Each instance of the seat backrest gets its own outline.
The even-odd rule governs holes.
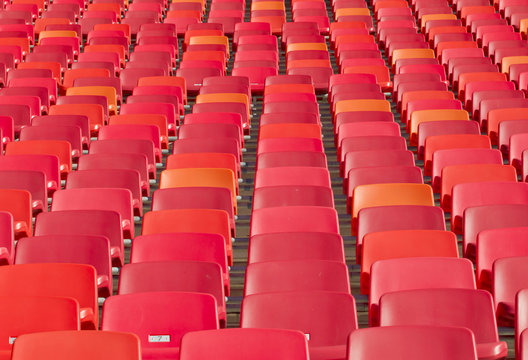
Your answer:
[[[71,235],[48,235],[28,237],[20,239],[17,244],[17,250],[14,264],[50,263],[67,263],[86,264],[95,267],[98,278],[98,285],[105,288],[105,295],[111,295],[112,291],[111,278],[112,280],[112,269],[109,239],[104,236],[98,235],[91,235],[73,234]]]
[[[357,227],[357,217],[360,210],[368,207],[392,205],[417,205],[434,206],[434,202],[432,189],[429,185],[423,184],[392,184],[373,184],[357,186],[354,191],[353,195],[352,210],[352,225],[354,234]]]
[[[411,257],[407,258],[398,258],[381,260],[373,263],[371,269],[369,303],[369,320],[370,326],[377,326],[379,322],[379,299],[385,294],[390,292],[414,289],[435,288],[461,288],[476,289],[475,277],[472,264],[468,259],[463,259],[448,257]]]
[[[253,211],[251,221],[250,236],[269,233],[306,231],[323,232],[327,232],[339,234],[339,227],[337,219],[337,213],[335,209],[315,206],[290,206],[286,207],[275,207],[258,209]]]
[[[225,329],[223,330],[215,330],[191,332],[185,335],[182,340],[181,349],[181,360],[196,360],[205,358],[214,357],[219,360],[240,360],[247,359],[248,356],[255,360],[265,360],[271,357],[276,358],[282,358],[294,360],[306,360],[309,358],[307,341],[305,337],[301,332],[297,331],[278,329]],[[210,346],[203,346],[204,342]]]
[[[71,330],[80,330],[79,313],[79,304],[76,299],[72,298],[43,295],[18,295],[4,296],[0,297],[0,309],[3,319],[2,336],[5,340],[1,343],[1,350],[5,353],[10,354],[13,342],[21,335],[30,333],[48,331]]]
[[[464,289],[452,289],[425,289],[409,290],[389,293],[382,296],[380,302],[380,326],[409,325],[432,325],[465,327],[471,330],[475,337],[476,344],[491,343],[496,344],[495,353],[505,353],[506,349],[505,343],[499,341],[498,333],[493,304],[493,300],[490,293],[484,290]]]
[[[121,269],[118,293],[119,295],[137,293],[165,291],[177,291],[212,294],[216,300],[217,306],[225,311],[225,298],[221,267],[216,263],[200,261],[180,261],[161,261],[127,264]]]
[[[344,261],[344,254],[343,241],[340,235],[332,233],[300,232],[287,232],[283,233],[265,234],[252,236],[250,240],[248,260],[249,264],[254,263],[271,261],[312,259],[317,260]],[[280,248],[280,252],[276,250]]]
[[[134,233],[133,228],[134,224],[132,202],[132,194],[130,190],[121,188],[77,188],[58,191],[53,194],[52,211],[71,210],[107,210],[114,211],[120,214],[121,218],[121,225],[125,236],[128,235],[133,239]]]
[[[439,360],[443,358],[477,360],[477,355],[475,341],[470,330],[463,328],[432,326],[393,326],[362,329],[352,332],[349,338],[347,360],[355,360],[380,359],[395,356],[399,356],[409,359],[424,359]],[[408,351],[413,348],[412,356]],[[380,343],[387,344],[387,346],[380,346]]]
[[[13,358],[19,360],[31,359],[37,356],[44,360],[65,360],[74,357],[80,360],[86,360],[96,358],[103,360],[141,360],[140,342],[138,337],[134,334],[128,333],[105,331],[53,331],[51,332],[43,332],[23,335],[19,337],[13,349]]]
[[[429,257],[433,256],[448,257],[458,257],[458,248],[455,234],[449,231],[435,230],[395,230],[371,233],[365,235],[363,242],[361,262],[361,289],[363,294],[368,294],[370,287],[370,274],[372,264],[379,260],[407,257]]]
[[[39,214],[36,219],[35,228],[35,236],[52,235],[93,235],[106,237],[110,242],[110,249],[114,264],[124,263],[124,252],[123,237],[121,227],[121,218],[118,212],[106,210],[68,210],[66,211],[56,211]]]
[[[192,331],[218,329],[217,305],[214,297],[209,294],[173,291],[175,292],[147,292],[113,296],[105,301],[101,326],[102,331],[114,331],[131,332],[137,335],[141,342],[141,348],[143,356],[150,354],[178,355],[181,338],[185,333]]]
[[[98,325],[98,307],[97,294],[96,271],[92,266],[82,264],[50,263],[48,264],[24,264],[4,266],[0,268],[0,287],[4,296],[54,296],[74,298],[78,301],[81,316],[80,317],[82,327],[96,329]]]
[[[346,344],[348,335],[358,328],[355,301],[351,294],[322,291],[294,291],[290,292],[280,292],[255,294],[244,297],[242,302],[240,328],[277,328],[298,330],[309,336],[310,347],[325,346],[342,346]]]
[[[528,244],[525,240],[528,231],[528,227],[517,227],[513,228],[502,228],[485,230],[480,232],[477,237],[476,266],[478,287],[482,289],[487,289],[491,291],[492,287],[492,272],[495,261],[502,258],[517,256],[528,256]]]
[[[455,233],[462,233],[462,228],[464,216],[464,212],[467,208],[482,205],[507,204],[528,204],[528,184],[512,182],[474,182],[470,183],[458,184],[453,187],[452,198],[452,210],[451,227]]]
[[[348,271],[346,265],[342,262],[319,260],[292,260],[290,261],[274,261],[255,263],[248,265],[245,276],[245,281],[244,296],[261,293],[292,291],[330,291],[350,294],[350,288]]]

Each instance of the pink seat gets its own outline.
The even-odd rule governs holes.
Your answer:
[[[255,188],[253,196],[253,209],[280,207],[281,206],[313,206],[334,207],[333,194],[330,188],[325,186],[305,185],[279,185],[277,186],[270,186]],[[287,169],[283,167],[276,169]]]
[[[442,170],[447,166],[468,164],[493,164],[502,165],[503,162],[501,153],[498,150],[492,149],[466,148],[468,149],[447,149],[435,151],[433,155],[432,168],[432,178],[433,190],[438,193],[441,191]]]
[[[370,326],[379,326],[379,302],[381,297],[385,294],[393,292],[416,289],[447,288],[455,288],[476,289],[475,279],[472,263],[466,259],[439,257],[416,257],[412,258],[401,258],[381,260],[376,262],[372,265],[369,302],[369,322]]]
[[[226,211],[229,215],[231,231],[233,238],[235,235],[235,219],[233,202],[233,198],[230,190],[226,188],[214,187],[182,187],[180,188],[173,188],[159,189],[154,192],[152,199],[152,211],[175,209],[214,209]]]
[[[119,295],[164,291],[203,293],[212,295],[216,299],[218,319],[222,327],[225,327],[226,315],[226,309],[224,289],[222,278],[222,269],[218,263],[201,261],[188,261],[181,260],[177,261],[159,261],[135,263],[126,265],[121,269],[118,292]]]
[[[36,219],[35,230],[35,236],[54,235],[86,235],[103,236],[110,240],[110,252],[113,266],[121,266],[124,262],[124,249],[122,232],[120,226],[120,216],[117,212],[102,210],[77,210],[73,211],[56,211],[39,214]]]
[[[255,263],[272,261],[301,260],[318,260],[339,261],[344,262],[344,252],[343,241],[340,235],[333,233],[299,232],[290,232],[286,233],[279,233],[255,235],[250,238],[248,264]]]
[[[358,328],[355,302],[353,297],[349,294],[321,291],[311,292],[284,292],[253,294],[245,297],[242,303],[241,328],[273,328],[297,330],[310,334],[309,346],[311,359],[317,359],[340,358],[345,355],[348,335]]]
[[[68,263],[85,264],[94,266],[97,272],[97,284],[100,297],[107,297],[112,295],[112,268],[110,252],[110,243],[107,237],[99,235],[87,235],[77,234],[75,235],[48,235],[29,237],[20,239],[17,244],[17,250],[15,260],[15,264],[47,263]]]
[[[418,126],[418,153],[418,158],[423,160],[426,140],[430,136],[444,135],[455,134],[461,134],[480,135],[480,127],[478,123],[473,121],[459,120],[451,120],[449,121],[433,121],[421,123]],[[433,161],[434,159],[434,153],[433,155]],[[434,167],[434,160],[433,165]]]
[[[262,234],[282,232],[288,232],[307,231],[339,233],[339,227],[337,221],[337,214],[335,210],[330,208],[311,206],[291,206],[285,207],[265,208],[253,211],[251,222],[251,236]],[[285,218],[292,219],[287,222],[278,220]]]
[[[161,151],[160,128],[154,125],[132,124],[126,124],[120,125],[116,124],[116,125],[105,126],[100,129],[98,136],[99,140],[128,139],[151,140],[154,145],[156,158],[156,162],[161,162]]]
[[[345,264],[341,262],[318,260],[291,260],[289,261],[272,261],[248,264],[246,272],[245,281],[244,296],[274,292],[295,291],[328,291],[349,294],[350,288],[348,271]]]
[[[329,172],[326,168],[310,167],[281,167],[277,168],[260,169],[256,174],[255,181],[255,189],[272,186],[304,185],[319,186],[331,188],[331,184]]]
[[[35,169],[36,170],[9,169],[11,170],[0,170],[0,189],[15,189],[28,191],[31,195],[31,201],[32,213],[34,215],[42,211],[48,211],[48,196],[46,182],[46,175],[43,171]]]
[[[136,334],[141,342],[142,359],[153,359],[161,356],[170,357],[179,357],[180,343],[182,336],[186,333],[192,331],[218,329],[218,317],[216,311],[216,302],[213,295],[184,292],[149,292],[114,296],[105,301],[101,327],[103,331],[115,331],[130,332]]]
[[[154,144],[150,140],[132,139],[111,139],[107,140],[99,140],[91,145],[89,155],[100,154],[105,154],[120,153],[129,154],[144,155],[146,162],[146,170],[141,166],[137,169],[140,173],[142,182],[142,189],[149,190],[148,178],[156,179],[156,173],[155,169],[156,165]]]
[[[298,151],[287,151],[285,152],[271,152],[259,154],[257,158],[258,169],[277,167],[304,166],[302,167],[310,166],[326,168],[327,166],[327,159],[324,153],[320,152]]]
[[[132,201],[132,194],[130,190],[117,188],[81,188],[77,189],[71,189],[54,192],[51,211],[78,210],[107,210],[114,211],[120,214],[121,218],[121,227],[125,238],[134,238],[134,223]]]
[[[347,356],[347,360],[364,360],[378,358],[386,358],[394,356],[400,356],[409,359],[420,359],[427,358],[432,360],[448,358],[453,359],[477,359],[477,353],[473,334],[470,330],[458,327],[424,326],[411,325],[413,326],[397,326],[362,329],[352,332],[349,338]],[[414,349],[411,356],[408,352],[410,348]],[[380,347],[380,342],[388,345]]]
[[[12,215],[8,212],[2,211],[0,214],[0,230],[2,242],[0,249],[0,261],[2,264],[9,265],[13,263],[14,259],[15,252],[14,233],[14,228],[13,224],[14,220]]]
[[[218,331],[217,330],[190,332],[183,337],[181,348],[181,360],[196,360],[213,356],[221,360],[239,360],[247,358],[249,356],[255,360],[264,360],[270,356],[287,358],[293,360],[309,360],[308,346],[306,338],[301,332],[297,331],[277,329],[227,329]],[[204,343],[210,344],[210,346],[204,347]]]
[[[347,138],[343,139],[341,146],[341,155],[337,158],[340,162],[340,172],[344,173],[344,165],[345,157],[348,152],[355,151],[387,150],[406,150],[407,148],[405,139],[400,136],[389,136],[383,135],[377,136],[360,136]]]
[[[223,281],[226,295],[229,296],[230,290],[229,272],[224,238],[218,234],[196,233],[168,233],[166,234],[160,234],[142,235],[135,238],[134,241],[131,254],[131,263],[138,263],[154,261],[201,261],[218,263],[222,267]]]
[[[390,206],[373,207],[361,209],[358,215],[358,227],[356,245],[356,263],[359,264],[361,259],[361,249],[365,235],[370,233],[394,230],[410,230],[414,229],[419,230],[445,230],[444,212],[441,208],[432,206],[408,205],[394,205]]]
[[[473,332],[477,346],[477,353],[480,358],[499,359],[507,355],[507,343],[499,341],[497,326],[495,319],[493,300],[489,293],[482,290],[460,289],[423,289],[419,290],[410,290],[385,294],[380,300],[380,326],[410,325],[433,325],[466,327]]]
[[[283,152],[296,151],[319,152],[324,152],[323,148],[323,144],[321,139],[308,138],[287,138],[287,141],[283,138],[272,138],[268,139],[263,139],[258,142],[257,155],[270,152]]]
[[[459,234],[463,232],[464,212],[467,208],[484,205],[507,204],[528,204],[528,184],[512,182],[479,182],[477,183],[472,183],[458,184],[453,187],[452,198],[452,215],[451,224],[453,231]],[[465,254],[467,254],[467,245],[466,250]]]
[[[143,212],[143,207],[141,187],[141,176],[138,170],[130,169],[93,169],[91,170],[80,170],[68,173],[65,189],[84,188],[124,188],[129,190],[132,194],[132,203],[135,216],[142,216]]]

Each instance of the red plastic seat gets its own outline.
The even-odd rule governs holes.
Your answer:
[[[46,264],[24,264],[4,266],[0,267],[0,287],[5,297],[34,296],[42,296],[68,298],[77,300],[78,318],[73,320],[77,325],[80,318],[81,329],[96,329],[99,323],[98,318],[97,288],[96,271],[92,266],[79,264],[53,263]],[[59,321],[58,317],[53,320],[49,319],[43,323],[39,323],[41,327],[45,323],[51,325],[53,321]],[[21,325],[31,323],[26,315],[26,321],[18,323]]]
[[[137,360],[141,359],[140,342],[137,336],[133,334],[107,331],[93,331],[89,332],[79,331],[53,331],[49,332],[44,332],[21,335],[19,340],[13,348],[13,358],[19,360],[25,360],[38,356],[45,360],[53,359],[60,360],[68,359],[73,356],[79,359],[88,359],[96,357],[102,360],[107,360],[111,359],[118,360]]]
[[[339,233],[339,228],[337,225],[337,215],[334,209],[311,206],[290,206],[288,207],[266,208],[253,211],[251,222],[251,236],[262,234],[281,232],[288,232],[307,231]],[[285,222],[278,220],[286,218],[292,219],[291,221]]]
[[[358,217],[358,225],[356,245],[356,263],[360,263],[362,250],[361,249],[365,235],[377,232],[396,230],[446,230],[445,226],[444,213],[440,207],[415,205],[394,205],[390,206],[371,207],[360,210]]]
[[[399,258],[382,260],[376,262],[372,265],[369,302],[369,320],[370,326],[379,326],[379,300],[385,294],[393,292],[413,289],[438,288],[455,288],[476,289],[475,277],[472,264],[469,260],[465,259],[442,257],[416,257],[412,258]]]
[[[141,351],[143,357],[156,356],[179,356],[180,339],[186,332],[202,330],[218,329],[218,319],[216,311],[216,301],[212,295],[183,292],[148,292],[114,296],[105,301],[101,327],[103,331],[115,331],[132,332],[138,336],[142,343]],[[139,313],[138,306],[142,309]]]
[[[172,209],[168,210],[150,211],[144,215],[142,227],[142,235],[158,234],[178,232],[203,233],[207,233],[218,234],[223,236],[226,246],[228,257],[228,263],[232,265],[232,246],[231,233],[228,213],[222,210],[210,209]]]
[[[78,188],[59,191],[54,193],[52,204],[52,211],[71,210],[110,210],[119,213],[121,217],[121,226],[123,230],[123,236],[126,238],[134,238],[134,223],[132,201],[132,194],[130,190],[121,188]]]
[[[285,152],[272,152],[260,154],[257,158],[258,168],[261,169],[275,167],[306,166],[322,167],[327,168],[327,160],[324,153],[300,151],[289,151]]]
[[[362,329],[352,332],[348,341],[347,359],[351,360],[355,359],[362,360],[400,356],[409,359],[442,359],[447,357],[451,359],[477,359],[477,353],[473,334],[469,329],[449,327],[408,325]],[[407,352],[413,347],[412,355]],[[388,345],[380,347],[380,343]]]
[[[438,230],[394,230],[390,231],[377,232],[366,234],[363,239],[361,263],[361,292],[364,294],[369,294],[370,287],[371,265],[377,261],[380,260],[404,257],[429,257],[433,256],[448,257],[458,257],[458,249],[456,240],[456,236],[453,232]]]
[[[434,121],[419,123],[418,128],[417,139],[418,147],[417,155],[419,159],[423,159],[424,155],[426,139],[431,136],[457,134],[461,134],[480,135],[480,127],[478,123],[473,121],[459,120],[439,121]],[[433,167],[434,165],[434,159],[435,155],[433,153]]]
[[[515,182],[517,181],[517,175],[514,166],[499,164],[463,164],[461,165],[451,165],[443,167],[441,174],[441,206],[445,211],[449,212],[451,208],[451,196],[453,188],[459,184],[475,182],[484,182],[488,181],[497,182],[504,182],[508,181]]]
[[[84,264],[94,266],[97,272],[97,284],[99,291],[99,296],[104,297],[109,297],[112,293],[112,275],[110,249],[109,239],[103,236],[85,235],[46,235],[42,236],[29,237],[20,239],[17,244],[17,250],[14,264],[50,263],[69,263]]]
[[[526,289],[526,281],[523,275],[527,262],[527,257],[519,254],[512,257],[502,257],[495,260],[492,267],[492,291],[496,308],[497,321],[499,326],[515,326],[517,331],[518,327],[524,326],[521,312],[517,313],[520,309],[516,309],[516,298],[517,294],[522,300],[522,289]],[[523,228],[514,229],[506,227],[505,231],[515,230]],[[518,324],[515,324],[515,318],[518,314]]]
[[[273,328],[299,330],[310,336],[309,346],[311,359],[341,358],[346,352],[347,336],[358,328],[355,302],[353,297],[349,294],[321,291],[311,291],[309,292],[280,292],[255,294],[247,296],[243,299],[241,314],[241,328]]]
[[[273,186],[304,185],[319,186],[331,188],[330,176],[327,169],[314,167],[282,167],[278,168],[261,169],[256,173],[255,182],[255,189]]]
[[[464,213],[464,242],[463,244],[464,256],[471,259],[475,258],[478,234],[483,231],[500,228],[521,227],[528,226],[528,221],[525,220],[528,213],[528,206],[525,204],[502,204],[498,203],[489,205],[481,205],[467,208]]]
[[[118,158],[122,154],[132,154],[131,159],[135,159],[132,163],[138,164],[133,166],[135,168],[140,172],[141,180],[141,187],[144,192],[148,192],[150,188],[148,178],[155,179],[156,175],[155,167],[156,167],[154,144],[150,140],[132,139],[110,139],[108,140],[99,140],[91,144],[89,155],[106,154]],[[112,167],[119,167],[120,160],[116,160],[116,162],[108,166]],[[129,157],[125,155],[125,159]]]
[[[528,229],[527,227],[518,227],[514,228],[501,228],[482,231],[478,234],[477,241],[476,261],[477,267],[477,282],[479,288],[490,291],[492,290],[492,271],[495,261],[499,259],[515,256],[528,256],[528,249],[524,237]],[[510,312],[509,326],[513,325],[513,313]],[[512,311],[513,305],[510,309]]]
[[[211,262],[199,261],[189,261],[179,260],[177,261],[157,261],[128,264],[121,269],[119,282],[118,295],[123,295],[141,293],[150,293],[162,291],[180,292],[189,292],[207,294],[211,295],[216,299],[217,313],[221,327],[225,327],[226,315],[226,309],[222,270],[219,264]]]
[[[133,243],[131,255],[131,263],[138,263],[154,261],[201,261],[218,263],[222,269],[224,284],[224,291],[228,297],[230,293],[230,288],[229,271],[227,263],[227,257],[224,238],[217,234],[195,233],[169,233],[163,234],[142,235],[135,238]]]
[[[380,326],[415,325],[432,325],[465,327],[471,330],[475,337],[479,358],[497,359],[506,356],[507,346],[505,342],[499,341],[497,326],[495,319],[493,300],[489,293],[482,290],[460,289],[422,289],[418,290],[410,290],[385,294],[380,300]]]
[[[278,329],[226,329],[224,330],[215,330],[191,332],[185,335],[182,340],[180,355],[181,360],[195,360],[213,356],[221,360],[242,360],[249,356],[255,360],[263,360],[269,358],[269,356],[287,358],[293,360],[305,360],[309,359],[308,345],[305,337],[301,332],[297,331]],[[210,346],[204,347],[204,343],[210,344]]]
[[[154,192],[152,200],[152,211],[175,209],[214,209],[226,211],[229,215],[231,232],[233,237],[235,236],[235,218],[232,193],[229,189],[221,187],[176,187],[172,188],[159,189]]]
[[[56,235],[91,235],[105,237],[110,240],[110,252],[113,266],[121,266],[124,262],[124,249],[122,232],[120,226],[120,217],[117,212],[104,210],[69,210],[67,211],[55,211],[46,213],[42,213],[37,216],[35,227],[35,236]]]
[[[453,188],[452,199],[452,216],[451,223],[453,231],[461,234],[464,215],[466,208],[483,205],[506,204],[526,204],[528,201],[528,188],[525,183],[505,182],[479,182],[477,183],[468,183],[455,185]]]
[[[350,288],[348,271],[345,264],[341,262],[318,260],[291,260],[289,261],[272,261],[249,264],[246,269],[245,280],[244,296],[274,292],[295,291],[328,291],[349,294]]]
[[[2,358],[11,358],[11,353],[12,343],[18,336],[35,332],[69,330],[80,330],[79,317],[79,305],[77,301],[71,298],[67,298],[46,296],[3,296],[0,300],[4,321],[3,329],[5,338],[13,340],[5,343],[0,351]]]
[[[292,232],[288,233],[278,233],[257,235],[250,237],[248,264],[255,263],[272,261],[295,260],[320,260],[339,261],[344,262],[344,256],[343,241],[340,235],[332,233],[300,232]]]

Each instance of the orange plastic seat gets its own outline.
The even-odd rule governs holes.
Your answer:
[[[509,69],[511,65],[518,64],[527,64],[528,62],[528,56],[507,56],[502,58],[501,65],[501,72],[509,74]]]
[[[439,230],[395,230],[391,231],[375,232],[364,235],[363,242],[361,264],[361,276],[360,285],[362,294],[368,294],[370,290],[370,279],[371,265],[377,261],[387,259],[414,257],[458,257],[458,247],[456,235],[452,232]]]
[[[337,101],[335,104],[335,109],[334,117],[338,115],[339,113],[355,111],[378,111],[391,112],[391,106],[390,102],[386,100],[370,99],[354,99],[352,100],[347,100]]]
[[[287,45],[286,53],[292,52],[295,51],[306,51],[313,50],[328,51],[328,49],[326,45],[326,43],[321,43],[313,42],[315,43],[310,43],[306,42],[308,43],[292,43]]]
[[[378,206],[395,205],[419,205],[434,206],[434,198],[432,189],[429,185],[423,184],[389,184],[379,184],[361,185],[356,187],[353,192],[352,213],[352,233],[355,234],[357,230],[357,220],[358,214],[361,209]]]

